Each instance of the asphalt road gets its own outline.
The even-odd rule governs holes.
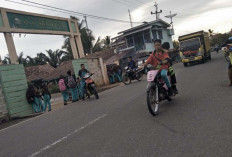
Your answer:
[[[165,101],[161,103],[159,116],[154,117],[149,113],[146,104],[146,79],[140,82],[135,81],[130,85],[127,86],[123,85],[100,93],[100,99],[96,100],[92,98],[86,101],[74,103],[67,106],[28,120],[0,131],[0,157],[31,157],[35,156],[54,157],[138,157],[178,157],[182,156],[187,157],[195,156],[206,157],[222,157],[232,157],[232,87],[228,87],[227,68],[227,63],[221,54],[212,53],[212,61],[202,64],[190,66],[185,68],[181,63],[176,64],[174,68],[176,72],[178,83],[179,94],[170,102]]]

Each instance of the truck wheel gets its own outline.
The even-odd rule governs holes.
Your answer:
[[[206,59],[203,55],[202,62],[203,63],[207,62],[206,61]]]
[[[208,57],[209,60],[211,60],[211,53]]]
[[[184,67],[187,67],[187,63],[183,63]]]

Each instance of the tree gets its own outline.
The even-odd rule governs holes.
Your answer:
[[[27,65],[27,61],[26,58],[23,58],[23,54],[24,56],[23,52],[21,52],[18,57],[18,60],[19,64],[23,64],[25,67]]]
[[[7,56],[5,56],[4,60],[1,62],[4,64],[11,64],[11,61],[8,54]]]
[[[80,20],[77,18],[73,16],[70,16],[71,19],[77,20],[78,27],[81,35],[81,39],[84,51],[85,54],[90,53],[91,53],[91,51],[93,47],[93,42],[95,39],[93,35],[91,30],[86,28],[86,27],[83,26],[84,21],[82,19],[81,23]],[[65,38],[66,38],[62,47],[62,49],[65,49],[68,53],[72,52],[70,44],[70,40],[69,37],[65,36]]]
[[[212,29],[208,29],[209,35],[212,36],[214,35],[212,34],[214,34]]]
[[[179,42],[175,40],[173,40],[173,45],[174,49],[180,48],[179,47]]]
[[[225,33],[223,34],[219,33],[217,34],[216,34],[211,37],[213,39],[210,41],[210,45],[213,46],[218,45],[222,45],[230,36],[230,34]]]
[[[105,49],[109,48],[109,47],[111,43],[111,37],[110,36],[106,36],[103,40],[102,38],[103,48]]]
[[[94,53],[102,50],[102,42],[100,38],[99,36],[93,47],[92,52]]]
[[[62,57],[64,53],[64,51],[60,51],[58,48],[56,51],[52,51],[51,49],[45,51],[48,53],[47,59],[46,57],[46,60],[49,64],[55,68],[59,65],[60,65],[62,61]]]

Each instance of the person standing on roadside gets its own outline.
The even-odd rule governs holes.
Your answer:
[[[67,80],[67,84],[71,92],[72,96],[72,102],[74,102],[78,101],[77,92],[76,78],[75,77],[71,75],[71,71],[70,70],[66,73],[68,74]]]
[[[63,75],[61,75],[60,78],[59,82],[58,85],[59,83],[59,88],[62,94],[64,105],[68,105],[67,104],[69,97],[68,88],[66,87],[68,87],[65,81],[65,79]]]
[[[39,112],[39,106],[36,104],[35,99],[36,94],[36,90],[34,85],[30,84],[28,87],[26,94],[26,97],[29,104],[31,104],[34,112],[37,113]]]
[[[51,109],[51,100],[50,102],[51,98],[51,95],[48,89],[48,86],[45,84],[43,85],[42,94],[44,102],[44,110],[43,111],[45,112],[47,108],[47,104],[48,106],[48,110],[50,113]]]
[[[81,92],[80,90],[81,94],[81,97],[83,101],[85,98],[86,89],[84,88],[86,88],[86,84],[84,79],[83,78],[87,72],[88,73],[90,72],[86,69],[84,64],[82,64],[80,65],[81,69],[79,71],[78,75],[80,79]]]

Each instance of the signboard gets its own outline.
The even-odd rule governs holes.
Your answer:
[[[7,15],[10,27],[13,28],[25,29],[38,30],[57,31],[71,32],[70,31],[68,21],[55,19],[48,18],[35,16],[22,14],[16,13],[7,12]]]

